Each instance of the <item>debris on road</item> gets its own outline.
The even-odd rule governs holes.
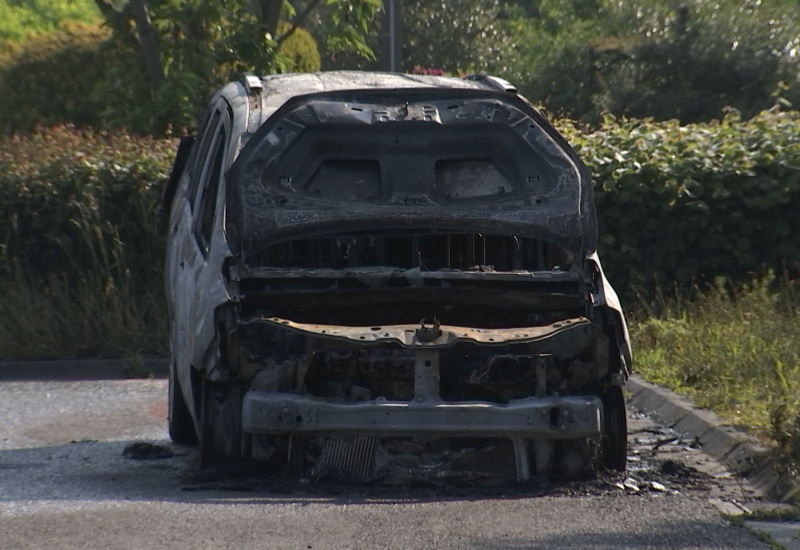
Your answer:
[[[158,445],[146,442],[135,442],[126,446],[123,451],[123,455],[127,458],[138,460],[160,459],[164,459],[173,457],[174,453],[169,447],[162,445]]]

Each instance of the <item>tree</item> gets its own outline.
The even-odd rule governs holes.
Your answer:
[[[502,21],[498,21],[501,11],[500,0],[464,0],[432,2],[421,0],[404,2],[403,35],[404,39],[403,54],[407,68],[420,67],[440,69],[453,74],[472,72],[505,72],[511,36],[503,31]]]
[[[506,69],[512,45],[512,38],[505,25],[509,6],[501,0],[442,0],[433,2],[425,0],[400,0],[396,7],[400,14],[401,24],[402,59],[397,71],[413,71],[415,67],[439,70],[456,75],[466,72],[502,72]],[[370,59],[327,48],[322,51],[323,67],[327,69],[348,69],[385,70],[388,64],[380,60]],[[323,44],[323,48],[331,41],[327,39],[328,27],[325,9],[314,14],[314,23],[309,26],[316,39]],[[380,50],[379,45],[386,32],[376,20],[365,31],[367,43],[371,49]],[[516,13],[516,1],[511,1],[512,7]]]
[[[747,117],[774,104],[776,91],[796,104],[800,97],[800,20],[787,0],[765,3],[734,0],[699,0],[677,3],[672,0],[541,0],[514,21],[517,52],[508,75],[529,98],[546,106],[555,113],[594,123],[602,119],[603,112],[634,117],[676,118],[685,123],[720,118],[728,106],[737,109]]]
[[[239,72],[250,71],[262,74],[295,70],[296,66],[281,50],[283,43],[297,38],[298,30],[321,4],[323,0],[308,0],[297,13],[291,3],[280,0],[129,0],[120,6],[113,0],[95,0],[112,32],[111,46],[122,61],[98,91],[118,96],[124,108],[107,113],[107,117],[136,131],[158,133],[192,125],[198,108],[203,106],[209,93]],[[381,8],[382,0],[325,0],[333,17],[331,38],[339,48],[352,50],[367,58],[373,55],[363,38],[363,31]]]
[[[797,97],[798,73],[800,69],[800,56],[789,52],[796,48],[800,27],[795,16],[755,2],[745,4],[724,0],[719,2],[688,4],[662,11],[645,26],[649,34],[642,33],[637,40],[619,41],[595,62],[595,73],[600,93],[595,97],[596,108],[633,117],[676,118],[684,123],[721,118],[726,107],[734,107],[748,118],[761,110],[771,107],[775,101],[773,94],[784,84],[789,85],[786,92]],[[628,11],[627,18],[633,27],[637,23],[635,14]]]

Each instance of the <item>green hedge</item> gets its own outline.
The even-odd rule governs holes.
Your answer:
[[[770,267],[780,272],[786,264],[794,270],[800,261],[800,151],[800,112],[765,111],[749,120],[741,120],[737,112],[731,112],[721,121],[681,126],[675,121],[660,122],[607,118],[598,131],[587,131],[562,120],[557,125],[592,170],[599,224],[601,259],[613,283],[627,295],[632,284],[643,285],[700,282],[722,275],[735,282],[743,282]]]
[[[308,31],[302,28],[297,28],[290,36],[281,43],[280,51],[290,62],[286,72],[316,72],[320,70],[321,60],[316,42]],[[292,27],[287,22],[280,25],[278,33],[279,35],[288,31]]]
[[[159,207],[160,190],[170,169],[177,141],[57,127],[31,135],[0,139],[0,356],[108,354],[124,351],[164,352],[166,348],[162,274],[164,243]],[[607,119],[598,131],[586,131],[565,120],[556,124],[593,170],[604,267],[618,290],[630,297],[633,285],[710,280],[719,275],[739,283],[768,267],[797,266],[800,256],[800,215],[800,113],[772,111],[744,122],[734,112],[720,122],[679,127],[678,123]]]
[[[102,96],[94,93],[97,82],[104,78],[111,58],[109,53],[101,52],[100,46],[109,35],[108,30],[97,26],[74,23],[65,23],[62,29],[51,33],[34,36],[21,44],[5,44],[0,50],[0,129],[3,134],[31,131],[36,125],[49,125],[68,122],[73,124],[98,126],[102,121],[102,113],[117,100],[109,95]]]
[[[77,130],[71,127],[56,127],[29,136],[0,139],[0,348],[0,355],[8,357],[118,354],[128,350],[163,354],[166,349],[166,325],[164,318],[162,271],[164,245],[159,198],[175,151],[176,141]]]
[[[163,247],[159,226],[159,199],[163,182],[168,175],[175,150],[175,140],[164,140],[111,133],[84,131],[62,125],[28,136],[3,139],[0,151],[0,202],[4,223],[0,227],[0,264],[6,271],[20,268],[32,275],[73,274],[88,270],[106,273],[130,269],[160,271],[159,261]],[[98,261],[119,245],[124,246],[124,258],[98,266]]]

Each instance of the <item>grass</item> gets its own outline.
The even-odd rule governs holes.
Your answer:
[[[80,130],[69,127],[54,127],[29,135],[0,138],[0,359],[29,359],[166,354],[168,334],[163,289],[164,228],[160,210],[160,193],[174,154],[175,141]]]
[[[53,279],[33,282],[17,277],[0,280],[0,343],[2,357],[22,359],[117,356],[126,355],[167,355],[167,327],[164,301],[160,287],[139,293],[122,281],[104,282],[90,276],[79,280]]]
[[[743,516],[744,519],[758,521],[795,521],[793,522],[800,521],[800,507],[796,506],[778,506],[780,507],[768,508],[756,508],[750,513]]]
[[[34,34],[49,32],[58,28],[66,20],[70,20],[91,23],[98,21],[101,16],[96,4],[90,0],[22,0],[13,2],[7,1],[0,3],[0,40],[22,41]]]
[[[725,516],[731,524],[745,529],[767,545],[772,550],[786,550],[786,547],[779,542],[769,533],[752,525],[747,523],[748,521],[755,522],[762,521],[785,522],[795,522],[800,520],[800,509],[796,506],[783,506],[774,508],[758,508],[747,514]],[[799,538],[796,534],[793,538]]]
[[[796,477],[800,462],[800,341],[797,337],[800,324],[800,285],[770,274],[734,290],[720,281],[707,288],[675,293],[669,298],[661,296],[652,303],[643,303],[630,326],[637,370],[647,379],[691,397],[698,406],[711,409],[732,425],[743,427],[760,437],[775,449],[788,475]]]
[[[746,517],[738,516],[730,517],[728,519],[732,525],[743,528],[759,540],[764,543],[769,550],[787,550],[786,547],[781,544],[769,533],[763,530],[753,528],[746,524],[745,521]]]

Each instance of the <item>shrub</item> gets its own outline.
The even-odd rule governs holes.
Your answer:
[[[713,2],[676,2],[660,0],[627,0],[623,1],[539,2],[535,16],[513,21],[517,54],[510,57],[506,73],[525,95],[556,113],[594,124],[600,123],[604,112],[635,118],[652,117],[657,120],[679,119],[682,123],[699,122],[722,117],[725,108],[734,107],[749,117],[771,106],[777,91],[796,104],[800,101],[800,58],[797,54],[800,23],[796,12],[781,2],[743,2],[736,0],[721,0]]]
[[[196,116],[200,115],[210,94],[241,71],[254,69],[234,60],[220,65],[217,72],[205,80],[190,67],[173,67],[164,82],[154,90],[148,81],[136,52],[107,42],[110,33],[106,28],[78,23],[64,22],[61,30],[31,37],[22,44],[5,43],[0,49],[0,95],[4,98],[0,105],[0,133],[7,134],[33,131],[35,127],[66,123],[81,126],[126,128],[141,133],[152,131],[163,132],[193,126]],[[286,71],[318,71],[320,66],[320,58],[313,38],[303,28],[297,30],[281,44],[281,61]],[[286,30],[289,24],[283,24],[281,29]],[[194,54],[202,58],[203,52]]]
[[[159,215],[160,190],[171,165],[175,142],[57,127],[28,136],[4,138],[0,141],[0,296],[0,349],[5,357],[104,354],[126,351],[165,352],[166,335],[162,293],[162,262],[164,247]]]
[[[636,357],[636,367],[647,379],[691,396],[697,405],[715,410],[732,424],[755,429],[756,433],[769,438],[788,467],[800,465],[800,404],[796,398],[800,389],[800,345],[796,337],[796,328],[800,320],[800,297],[797,284],[785,280],[778,282],[769,274],[735,289],[720,281],[700,292],[696,288],[690,297],[673,297],[661,301],[656,315],[631,324],[631,334]]]
[[[735,107],[748,118],[771,105],[773,93],[784,83],[784,94],[798,100],[800,64],[797,57],[788,52],[797,45],[798,19],[776,6],[760,6],[757,2],[743,7],[741,3],[724,1],[717,4],[703,3],[692,6],[683,5],[650,21],[640,21],[630,12],[628,16],[632,28],[644,27],[648,30],[648,39],[619,42],[597,56],[595,82],[600,93],[594,98],[597,109],[631,117],[652,117],[658,120],[677,118],[685,123],[720,118],[725,107]]]
[[[557,125],[592,170],[599,225],[601,257],[612,281],[624,292],[633,283],[643,284],[710,281],[718,275],[740,282],[771,267],[779,271],[785,263],[795,269],[800,261],[800,220],[796,205],[800,203],[800,112],[770,110],[745,121],[734,111],[720,121],[682,126],[676,121],[631,120],[608,117],[597,131],[586,131],[564,120]]]
[[[20,45],[7,45],[5,53],[0,59],[0,97],[4,98],[0,104],[0,132],[5,133],[30,131],[37,125],[49,125],[59,123],[71,123],[79,125],[100,125],[103,107],[115,99],[111,97],[100,97],[93,94],[94,85],[104,77],[108,60],[99,50],[99,46],[108,37],[108,32],[100,27],[76,23],[66,24],[62,30],[33,37]]]
[[[317,45],[315,41],[309,32],[301,28],[297,28],[288,38],[281,43],[280,48],[280,52],[286,57],[289,62],[287,68],[287,72],[316,72],[320,70],[321,60]],[[291,25],[287,23],[282,23],[279,29],[279,34],[288,31]]]

